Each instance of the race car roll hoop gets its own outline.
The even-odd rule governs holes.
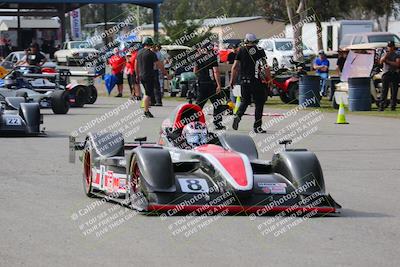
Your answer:
[[[260,215],[283,212],[300,216],[306,214],[337,214],[341,207],[325,190],[324,178],[320,164],[315,154],[305,149],[288,149],[291,140],[285,140],[280,143],[285,146],[285,150],[274,155],[270,161],[260,160],[255,143],[249,135],[224,134],[218,135],[209,132],[208,142],[191,149],[181,149],[181,143],[176,141],[185,125],[191,122],[188,117],[200,122],[204,121],[204,116],[198,106],[193,104],[182,104],[162,123],[160,139],[157,143],[146,142],[146,138],[137,138],[133,143],[125,143],[122,133],[89,133],[84,141],[77,142],[74,136],[69,138],[70,162],[75,162],[75,150],[82,150],[83,184],[85,194],[89,197],[103,197],[140,211],[161,214],[172,215],[191,212],[202,213],[224,211],[234,214],[253,214]],[[200,114],[196,118],[193,114]]]

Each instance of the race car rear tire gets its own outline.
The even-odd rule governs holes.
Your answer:
[[[52,93],[51,97],[52,105],[52,109],[55,115],[56,114],[66,114],[68,111],[70,106],[68,100],[68,92],[63,90],[56,90]]]
[[[81,85],[77,85],[69,91],[70,94],[75,95],[75,104],[74,102],[72,106],[77,107],[82,107],[88,102],[89,94],[89,89],[87,86]]]
[[[162,149],[142,148],[138,148],[132,153],[127,155],[127,166],[132,166],[132,162],[137,161],[137,165],[140,171],[142,180],[140,184],[140,187],[143,192],[175,192],[176,189],[175,184],[175,176],[173,168],[173,165],[169,151]],[[127,175],[131,176],[132,174],[128,172]],[[157,167],[153,167],[155,163]]]
[[[129,198],[129,205],[132,209],[140,211],[146,210],[148,203],[148,201],[145,196],[145,193],[142,188],[142,179],[143,175],[139,167],[136,155],[134,155],[131,161],[130,168],[129,166],[129,170],[130,176],[129,174],[130,179],[127,184],[129,191],[128,200]]]
[[[89,96],[88,97],[87,104],[94,104],[96,102],[98,95],[98,93],[96,87],[94,85],[90,85],[87,87]]]
[[[89,149],[85,149],[84,155],[83,158],[83,186],[85,195],[92,198],[92,197],[96,197],[95,196],[92,192],[92,167],[91,154]]]

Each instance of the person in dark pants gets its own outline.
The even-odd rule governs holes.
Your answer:
[[[160,73],[158,69],[155,69],[155,76],[154,74],[155,79],[154,84],[154,95],[153,93],[154,98],[151,99],[151,105],[158,106],[162,106],[162,97],[160,85],[160,81],[159,79]],[[157,58],[158,61],[162,64],[163,64],[160,53],[160,47],[158,44],[153,46],[151,50],[156,54]]]
[[[230,82],[230,86],[233,87],[235,83],[240,67],[241,85],[241,94],[242,100],[237,113],[234,119],[232,127],[234,130],[238,130],[239,123],[247,108],[251,103],[253,97],[255,104],[255,121],[253,126],[255,133],[266,133],[266,131],[261,128],[264,104],[266,99],[266,86],[263,82],[267,75],[269,78],[269,69],[266,63],[266,55],[263,49],[256,46],[256,37],[254,34],[248,33],[245,38],[245,45],[239,49],[235,60],[231,70],[232,73]]]
[[[163,74],[169,78],[165,69],[162,63],[158,60],[156,54],[150,49],[154,44],[153,39],[149,37],[144,39],[143,44],[144,48],[139,51],[135,64],[135,70],[138,82],[142,84],[145,90],[144,101],[144,113],[145,117],[150,118],[155,117],[149,112],[150,100],[153,95],[154,97],[154,92],[155,82],[156,78],[154,69],[156,68],[160,70]]]
[[[196,60],[194,66],[194,72],[197,76],[198,92],[196,104],[203,108],[206,102],[210,100],[213,106],[213,122],[216,130],[222,130],[226,128],[226,127],[222,125],[222,115],[224,108],[222,105],[223,100],[221,92],[221,82],[217,56],[214,54],[213,46],[209,41],[201,47],[199,55]]]
[[[395,43],[393,41],[389,41],[387,47],[387,51],[384,56],[380,59],[380,63],[383,64],[382,87],[382,92],[381,99],[379,107],[379,111],[384,111],[388,93],[389,87],[390,85],[391,91],[391,109],[393,112],[396,108],[398,91],[399,75],[398,70],[400,67],[400,55],[396,51]]]

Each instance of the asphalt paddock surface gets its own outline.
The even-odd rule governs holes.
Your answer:
[[[88,198],[83,194],[81,176],[81,165],[68,163],[68,137],[70,133],[122,103],[127,99],[100,98],[95,105],[70,110],[69,115],[53,115],[50,110],[43,110],[47,137],[33,138],[0,138],[1,153],[0,176],[2,180],[0,199],[0,266],[80,266],[84,265],[109,266],[119,265],[158,266],[202,266],[206,265],[227,266],[290,266],[294,264],[301,266],[397,266],[400,261],[399,251],[400,177],[400,120],[352,115],[347,117],[350,125],[335,125],[336,114],[314,113],[299,125],[315,120],[315,125],[292,147],[304,147],[316,152],[324,171],[326,187],[336,201],[344,207],[338,217],[292,218],[234,216],[184,217],[146,216],[114,204]],[[148,136],[149,140],[156,140],[161,122],[178,102],[166,101],[164,107],[151,108],[155,118],[140,121],[135,136]],[[262,158],[270,159],[274,149],[265,149],[266,138],[275,136],[287,126],[312,112],[302,111],[293,116],[268,128],[268,134],[254,136]],[[247,134],[251,128],[253,117],[245,116],[240,125],[239,132]],[[278,117],[264,116],[264,123]],[[267,105],[265,112],[286,112],[269,110]],[[137,103],[129,109],[138,110]],[[96,124],[92,129],[104,127]],[[106,125],[118,119],[112,118]]]

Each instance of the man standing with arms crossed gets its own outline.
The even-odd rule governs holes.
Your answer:
[[[240,67],[241,85],[241,92],[242,102],[241,102],[237,113],[234,119],[232,127],[234,130],[238,130],[239,123],[253,97],[255,104],[255,121],[253,126],[254,130],[254,133],[266,133],[266,131],[261,128],[262,122],[263,109],[266,98],[266,85],[262,83],[265,79],[270,80],[270,74],[269,69],[266,63],[266,55],[263,49],[256,46],[256,36],[251,33],[247,33],[244,41],[245,45],[239,49],[231,70],[232,73],[230,81],[230,85],[232,88],[235,83]]]
[[[160,70],[163,74],[163,75],[167,76],[167,72],[164,67],[162,63],[158,60],[157,55],[150,49],[154,44],[152,38],[148,37],[143,41],[144,48],[139,51],[135,64],[135,69],[138,82],[142,84],[145,90],[144,101],[144,114],[146,118],[152,118],[154,117],[149,110],[150,102],[151,98],[154,97],[155,79],[156,81],[155,72],[156,68]]]

